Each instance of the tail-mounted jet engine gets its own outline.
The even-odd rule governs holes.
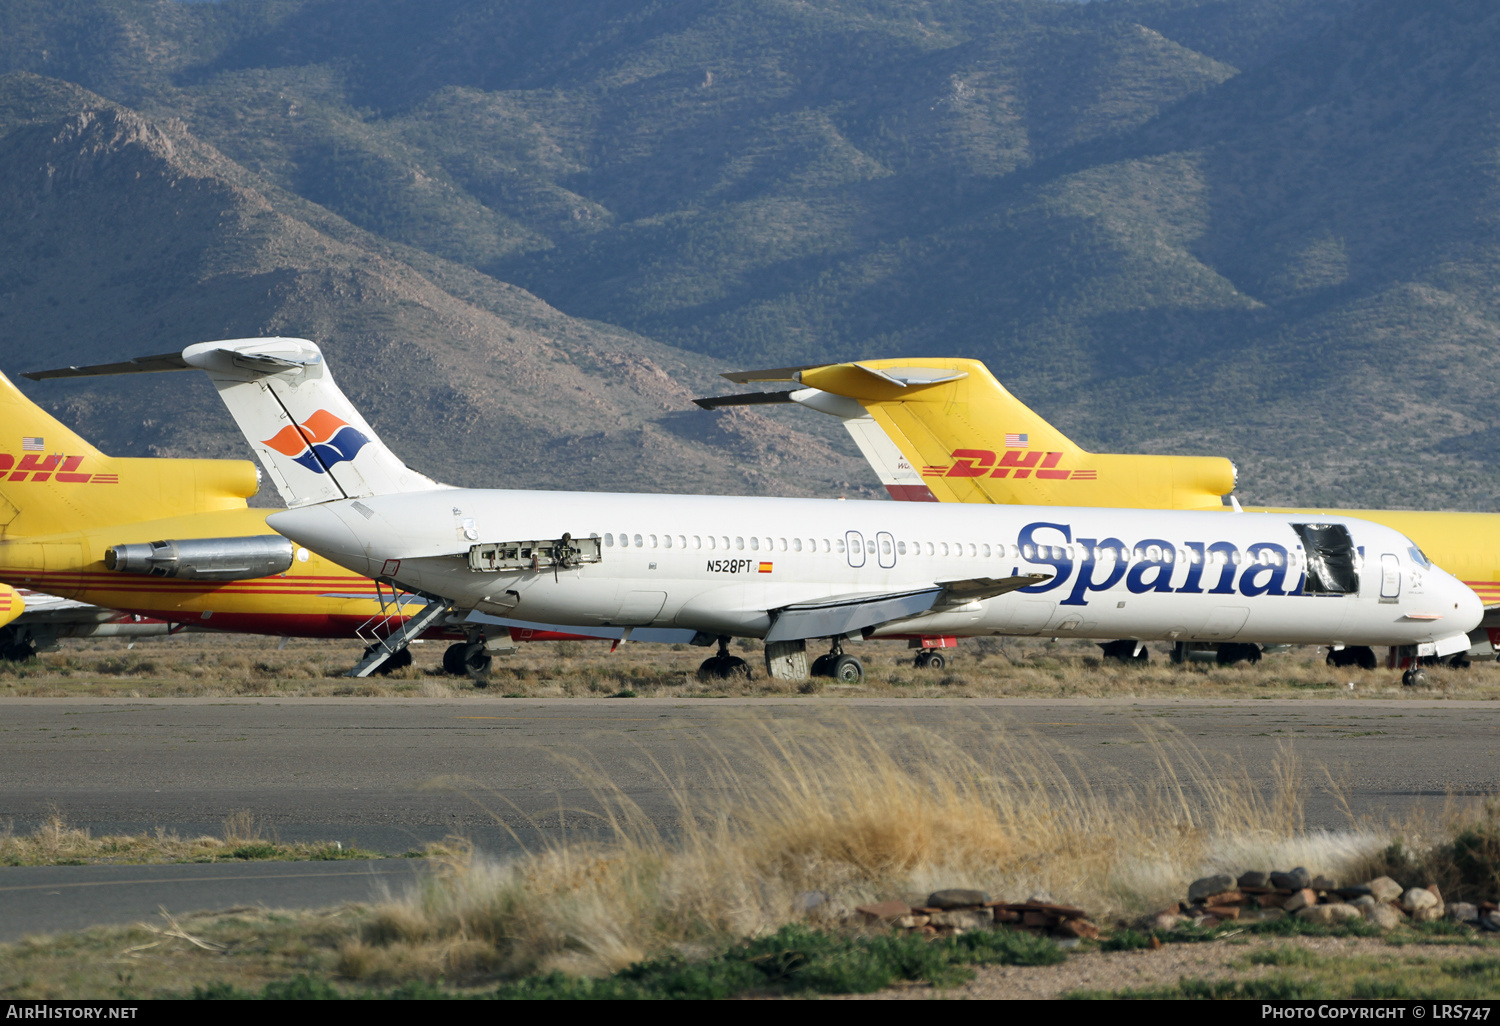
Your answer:
[[[189,580],[225,581],[261,578],[285,572],[293,562],[295,545],[281,534],[237,537],[157,541],[113,546],[105,554],[105,567],[116,572]]]

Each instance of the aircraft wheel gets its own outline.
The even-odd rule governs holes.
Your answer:
[[[1353,653],[1353,664],[1364,670],[1374,670],[1377,666],[1377,659],[1373,648],[1366,646],[1355,646],[1345,651]]]
[[[9,662],[23,662],[34,658],[37,654],[36,648],[28,641],[14,644],[6,645],[0,652],[0,658]]]
[[[935,670],[941,670],[945,667],[946,663],[945,657],[939,653],[930,653],[924,666],[930,669]]]
[[[447,647],[444,652],[442,660],[443,671],[454,676],[462,676],[466,675],[465,664],[467,642],[457,642]]]
[[[375,674],[383,676],[389,674],[412,664],[413,658],[409,648],[404,648],[389,658],[379,667],[375,670]]]
[[[1186,655],[1187,649],[1185,644],[1181,642],[1176,642],[1171,651],[1169,657],[1171,663],[1180,665],[1186,662]]]
[[[1132,639],[1125,639],[1100,644],[1103,658],[1144,665],[1149,662],[1149,652],[1143,645],[1138,656],[1136,652],[1137,642]]]
[[[465,644],[463,655],[463,671],[473,682],[476,687],[486,687],[488,683],[487,679],[492,663],[492,658],[482,642],[474,642]]]
[[[1412,668],[1404,672],[1402,679],[1403,686],[1412,687],[1417,687],[1424,686],[1428,683],[1428,679],[1425,670],[1418,668]]]
[[[819,677],[834,677],[833,664],[837,657],[829,654],[825,654],[816,658],[809,669],[810,676]]]
[[[914,659],[913,664],[914,668],[924,668],[928,665],[929,653],[922,651],[917,654]]]
[[[1243,661],[1258,663],[1262,657],[1259,647],[1253,644],[1233,643],[1220,643],[1217,648],[1216,661],[1219,665],[1231,665]]]
[[[1471,665],[1471,660],[1466,653],[1458,653],[1449,660],[1447,664],[1450,668],[1457,669],[1468,669]]]
[[[741,658],[728,655],[711,657],[703,662],[697,672],[698,679],[703,682],[731,679],[738,676],[748,680],[752,676],[749,664]]]
[[[857,684],[862,682],[864,674],[862,663],[857,657],[845,655],[838,657],[833,669],[832,676],[842,684]]]

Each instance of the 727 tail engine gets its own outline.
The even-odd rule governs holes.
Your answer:
[[[222,581],[254,579],[279,574],[290,568],[296,547],[285,536],[267,535],[202,539],[168,540],[112,546],[104,555],[107,568],[116,572],[189,580]]]

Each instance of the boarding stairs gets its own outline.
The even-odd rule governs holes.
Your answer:
[[[453,612],[452,607],[445,598],[414,591],[400,594],[394,597],[395,612],[372,618],[356,632],[369,646],[364,656],[345,676],[358,678],[368,676],[409,646],[412,641]],[[385,630],[401,613],[403,606],[411,604],[410,598],[422,598],[427,602],[420,610],[392,629]]]

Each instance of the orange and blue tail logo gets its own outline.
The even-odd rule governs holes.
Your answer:
[[[289,425],[263,443],[314,473],[324,473],[337,463],[352,460],[370,440],[363,434],[326,410],[318,410],[301,425]]]

